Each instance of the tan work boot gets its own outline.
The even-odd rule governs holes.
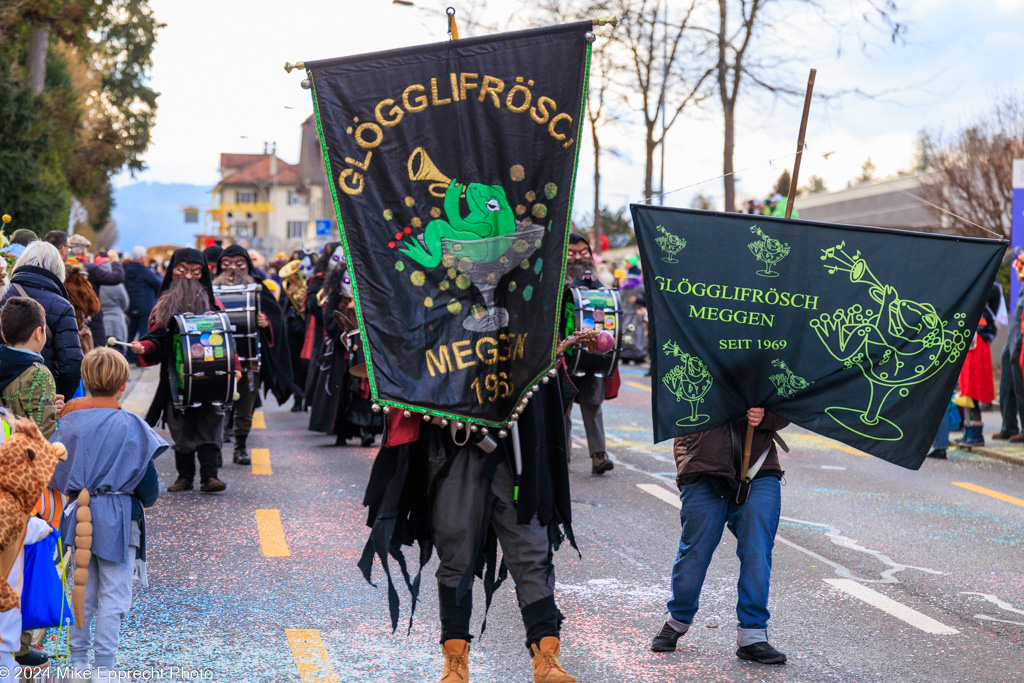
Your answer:
[[[558,656],[560,652],[560,642],[558,638],[550,636],[542,638],[539,644],[531,645],[534,683],[576,683],[576,678],[566,673],[559,663]]]
[[[468,683],[470,679],[468,666],[469,644],[466,640],[452,639],[444,642],[442,646],[445,659],[443,672],[440,683]]]

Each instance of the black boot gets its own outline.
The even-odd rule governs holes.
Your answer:
[[[240,437],[235,440],[233,455],[233,463],[240,465],[251,465],[251,459],[247,449],[247,437]]]

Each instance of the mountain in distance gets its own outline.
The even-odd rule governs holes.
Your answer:
[[[116,247],[120,252],[129,252],[135,245],[150,246],[169,244],[191,247],[195,245],[195,236],[202,232],[204,217],[203,212],[211,206],[211,186],[186,184],[141,182],[115,188],[112,216],[117,225],[118,235]],[[200,210],[199,223],[185,223],[185,216],[182,207],[193,206]]]

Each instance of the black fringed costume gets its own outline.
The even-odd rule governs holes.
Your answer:
[[[422,566],[430,560],[435,544],[434,514],[438,490],[453,470],[468,471],[456,458],[479,458],[472,471],[482,473],[478,483],[488,495],[479,518],[465,520],[475,533],[475,547],[470,564],[455,587],[445,585],[439,573],[443,640],[452,637],[467,638],[473,576],[483,579],[487,604],[509,572],[506,562],[517,549],[503,546],[503,561],[497,565],[498,536],[492,517],[494,506],[511,500],[511,474],[514,470],[511,438],[497,439],[498,447],[490,454],[474,446],[456,446],[449,428],[422,422],[420,416],[404,418],[395,410],[389,417],[385,445],[375,460],[365,497],[371,534],[358,565],[369,582],[375,555],[380,558],[388,583],[389,610],[393,628],[398,628],[399,597],[393,581],[389,557],[395,560],[411,595],[410,628],[418,599]],[[565,538],[576,548],[572,527],[563,402],[559,382],[542,383],[518,421],[523,464],[514,519],[520,525],[529,525],[534,518],[547,532],[546,558],[540,561],[553,590],[554,580],[551,556]],[[520,590],[520,606],[526,623],[528,644],[548,635],[557,635],[560,618],[551,590],[551,596],[526,605]],[[412,576],[401,547],[418,543],[420,567]],[[477,492],[463,490],[466,498]]]

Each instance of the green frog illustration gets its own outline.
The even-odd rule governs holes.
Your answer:
[[[475,183],[463,185],[453,178],[446,191],[444,201],[445,219],[435,219],[428,224],[422,238],[410,240],[399,249],[402,253],[425,268],[435,268],[440,264],[442,257],[442,239],[457,241],[473,241],[515,234],[516,224],[514,213],[508,202],[504,189],[499,185],[487,185]],[[469,212],[465,217],[460,214],[460,199],[464,188]],[[486,248],[474,261],[483,262],[492,250]]]

